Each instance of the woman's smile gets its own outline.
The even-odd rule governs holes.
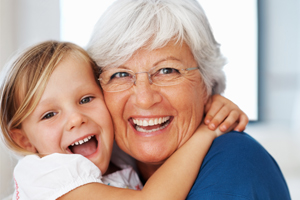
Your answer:
[[[129,121],[135,129],[136,131],[144,133],[150,133],[159,131],[164,129],[169,125],[173,118],[174,117],[168,116],[164,117],[150,118],[131,118]]]

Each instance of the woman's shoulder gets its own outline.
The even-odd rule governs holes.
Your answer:
[[[258,151],[260,153],[264,152],[264,153],[268,154],[267,152],[261,144],[252,137],[246,133],[244,132],[240,132],[232,131],[219,137],[215,139],[210,150],[211,151],[221,151],[224,153],[231,153],[234,151],[239,151],[235,153],[242,153],[246,150],[248,150],[244,153],[250,153],[250,154],[254,153]]]
[[[271,155],[253,138],[249,135],[243,132],[237,132],[233,131],[215,139],[204,160],[194,185],[189,195],[189,199],[195,199],[191,197],[206,197],[210,199],[217,197],[222,197],[222,199],[257,199],[258,196],[261,199],[290,199],[288,189],[284,178],[278,165]]]
[[[223,169],[229,172],[236,173],[234,174],[240,173],[239,176],[241,177],[254,179],[253,175],[250,173],[260,174],[261,176],[265,176],[271,173],[279,175],[283,177],[280,169],[276,161],[262,145],[252,137],[246,133],[233,131],[215,139],[212,145],[203,162],[202,168],[206,164],[221,164],[222,167],[219,167],[219,169]]]

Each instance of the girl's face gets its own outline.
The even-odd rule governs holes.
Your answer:
[[[41,156],[54,153],[75,154],[81,154],[93,162],[104,173],[108,166],[110,160],[114,137],[113,132],[113,127],[110,115],[106,107],[101,90],[95,81],[91,65],[82,59],[69,55],[62,60],[53,72],[48,82],[44,92],[36,108],[22,123],[22,128],[18,130],[27,137],[30,143]]]

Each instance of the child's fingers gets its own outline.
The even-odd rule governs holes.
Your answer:
[[[215,115],[211,121],[208,125],[208,126],[211,130],[215,130],[215,128],[219,126],[225,119],[226,118],[230,117],[230,114],[228,116],[228,112],[229,113],[232,113],[233,111],[230,112],[230,108],[229,108],[225,106],[226,107],[222,107]],[[239,117],[236,117],[236,121],[238,118]],[[223,129],[220,127],[222,132]],[[231,122],[234,123],[234,122],[235,121]]]
[[[237,123],[238,125],[237,121],[239,120],[239,112],[235,110],[231,111],[229,115],[227,117],[220,125],[220,127],[219,125],[221,131],[225,132],[233,130],[235,127],[236,129]]]
[[[204,121],[205,124],[209,124],[212,120],[214,117],[220,110],[224,105],[222,103],[218,102],[213,102],[213,105],[211,105],[209,110],[206,114]]]
[[[243,114],[240,116],[239,123],[234,129],[236,131],[237,131],[241,132],[245,130],[247,123],[248,125],[249,120],[247,116],[248,115]]]
[[[225,134],[232,130],[235,126],[237,126],[238,123],[236,122],[234,122],[228,129],[224,131],[219,129],[221,128],[219,126],[215,131],[217,135],[217,137],[221,135]]]

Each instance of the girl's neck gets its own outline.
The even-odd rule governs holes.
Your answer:
[[[147,181],[153,174],[162,164],[151,164],[145,163],[138,161],[136,161],[136,163],[139,175],[142,183],[145,184]]]
[[[104,175],[107,175],[115,172],[121,170],[121,168],[120,168],[111,162],[110,163],[107,170]]]

